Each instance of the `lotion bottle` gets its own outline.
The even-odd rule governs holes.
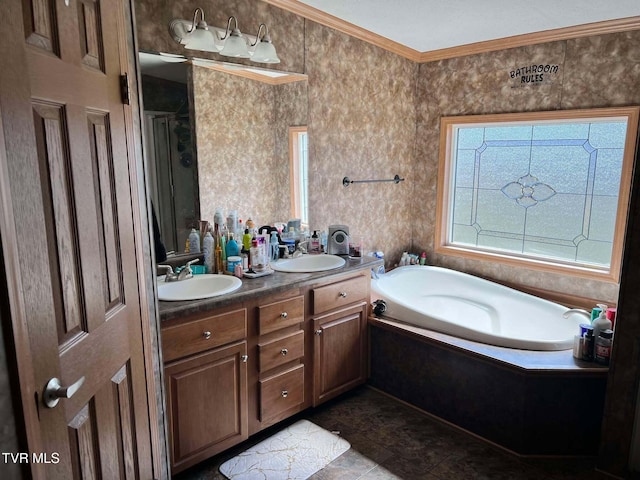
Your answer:
[[[592,323],[594,331],[594,337],[597,342],[600,332],[605,331],[603,330],[611,329],[613,323],[606,316],[607,305],[599,304],[597,305],[601,310],[599,316]]]

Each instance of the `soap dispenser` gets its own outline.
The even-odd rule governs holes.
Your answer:
[[[311,239],[309,253],[317,254],[321,253],[321,250],[320,239],[318,235],[316,230],[315,229]]]
[[[600,332],[605,331],[603,330],[611,329],[613,323],[606,316],[607,305],[602,304],[598,304],[598,306],[601,310],[599,316],[592,323],[593,328],[594,332],[594,337],[597,342]]]

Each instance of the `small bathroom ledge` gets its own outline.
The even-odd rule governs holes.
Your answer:
[[[437,344],[443,347],[462,352],[486,361],[499,364],[505,367],[533,373],[551,373],[558,374],[560,370],[564,374],[576,373],[585,374],[591,373],[597,375],[606,376],[608,372],[608,367],[591,362],[575,359],[572,354],[572,350],[550,351],[540,351],[524,350],[495,346],[463,339],[411,325],[398,321],[386,318],[370,317],[369,323],[391,331],[405,335],[417,340]]]

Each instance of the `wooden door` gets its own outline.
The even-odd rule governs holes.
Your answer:
[[[140,294],[146,294],[137,271],[141,258],[139,213],[131,133],[120,84],[132,48],[126,41],[125,8],[130,0],[1,0],[0,11],[3,23],[0,38],[0,174],[0,192],[2,196],[2,238],[12,315],[12,323],[32,475],[36,478],[153,478],[150,424],[144,360]],[[43,394],[46,384],[55,377],[63,387],[74,386],[72,395],[47,408]]]
[[[366,346],[367,304],[363,303],[346,309],[314,319],[314,406],[338,395],[366,381]]]

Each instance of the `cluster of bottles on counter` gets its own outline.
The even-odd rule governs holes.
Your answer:
[[[300,229],[300,220],[290,220],[287,225],[257,227],[251,218],[244,223],[238,218],[237,211],[231,210],[225,220],[221,208],[215,211],[213,226],[207,221],[199,221],[199,229],[193,228],[185,246],[186,253],[203,253],[206,273],[224,273],[242,276],[244,271],[260,273],[267,271],[270,263],[278,260],[286,249],[289,254],[293,254],[301,241],[308,242],[307,253],[318,254],[326,251],[327,237],[326,232],[314,231],[310,237]]]
[[[580,334],[575,336],[573,353],[574,357],[587,361],[594,361],[599,364],[608,366],[610,361],[612,343],[613,341],[613,330],[616,317],[616,308],[609,308],[603,304],[598,304],[591,312],[591,323],[580,324]]]

